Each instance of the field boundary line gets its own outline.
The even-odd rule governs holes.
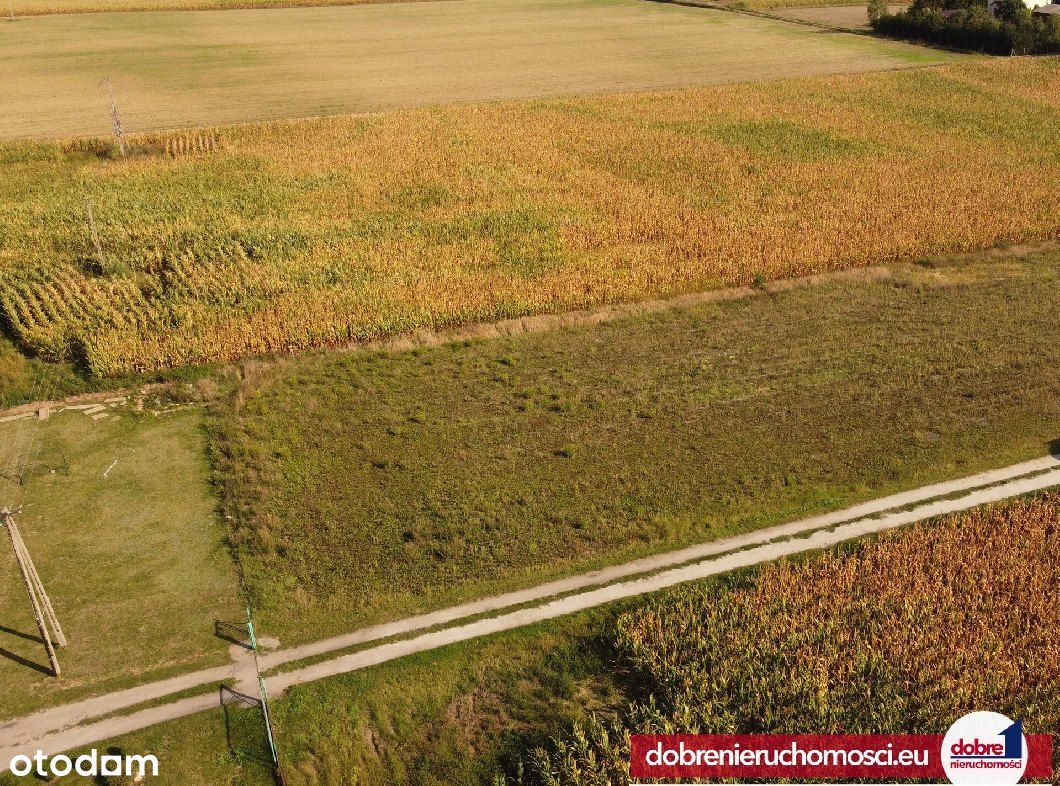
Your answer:
[[[74,404],[102,403],[109,399],[121,396],[129,398],[138,397],[143,397],[172,386],[173,382],[163,382],[159,383],[150,383],[132,388],[122,387],[73,395],[63,399],[51,400],[41,400],[28,402],[5,409],[0,409],[0,418],[34,413],[41,409],[56,411]]]
[[[777,294],[804,287],[852,281],[885,281],[913,268],[916,264],[907,260],[889,263],[841,269],[766,282],[760,286],[730,286],[640,300],[619,302],[560,312],[548,312],[499,320],[468,323],[435,328],[424,328],[370,341],[348,342],[299,350],[293,353],[273,356],[258,356],[217,364],[229,368],[242,362],[256,362],[263,366],[280,367],[306,357],[363,352],[399,353],[419,348],[438,346],[472,340],[487,340],[590,326],[703,305],[736,301],[762,294]],[[28,402],[0,410],[0,418],[34,412],[43,408],[55,409],[73,404],[93,402],[116,396],[142,396],[172,387],[177,380],[77,394],[60,400]],[[1060,250],[1060,239],[1035,242],[991,246],[973,251],[933,255],[924,259],[934,263],[1017,258]],[[653,2],[676,2],[680,0],[647,0]]]
[[[263,365],[279,367],[305,357],[364,352],[395,353],[474,340],[488,340],[605,324],[619,320],[710,304],[732,302],[759,295],[773,295],[804,287],[834,283],[887,281],[916,268],[916,263],[907,259],[887,263],[839,269],[770,281],[758,286],[729,286],[638,300],[616,302],[567,311],[539,313],[500,320],[474,322],[431,328],[427,327],[374,340],[345,342],[303,350],[291,354],[257,359]],[[1060,238],[1041,241],[996,245],[965,252],[942,253],[922,258],[927,262],[936,263],[1019,258],[1060,249]]]
[[[758,18],[784,22],[835,32],[866,36],[892,41],[901,39],[893,39],[878,35],[871,30],[853,28],[796,18],[790,18],[771,13],[767,11],[748,8],[741,8],[713,2],[709,0],[648,0],[652,2],[694,8],[699,8],[746,15]],[[909,42],[924,48],[932,48],[913,42]]]
[[[411,654],[531,624],[793,554],[830,547],[844,541],[1060,485],[1060,456],[1050,455],[955,480],[941,482],[798,521],[706,543],[425,614],[270,653],[262,658],[263,671],[389,637],[418,634],[266,677],[276,694],[293,685],[364,668]],[[9,741],[0,750],[0,769],[15,753],[39,749],[54,754],[215,706],[213,692],[118,715],[111,714],[197,687],[242,677],[243,664],[235,662],[56,707],[0,722],[0,730]],[[489,616],[445,628],[446,623],[507,610],[504,614]],[[965,491],[964,497],[945,497]],[[440,630],[420,632],[440,625]],[[516,604],[529,606],[511,610]]]

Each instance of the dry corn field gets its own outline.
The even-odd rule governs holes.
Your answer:
[[[368,115],[244,125],[133,140],[130,158],[112,158],[106,143],[11,142],[0,147],[5,172],[0,191],[5,220],[0,231],[0,315],[24,347],[47,358],[74,358],[99,376],[356,342],[396,333],[781,278],[995,245],[1060,237],[1060,151],[1060,58],[1014,59],[867,75],[804,79],[655,93],[435,107]],[[90,203],[94,217],[98,248],[87,216]]]
[[[772,565],[742,586],[727,591],[710,584],[680,590],[618,620],[617,649],[650,687],[651,701],[634,706],[621,724],[590,723],[552,750],[538,752],[528,782],[578,784],[627,782],[628,730],[718,733],[941,733],[965,712],[988,708],[1025,720],[1028,729],[1048,733],[1060,727],[1060,606],[1056,602],[1060,572],[1060,497],[1056,494],[975,511],[811,559]]]

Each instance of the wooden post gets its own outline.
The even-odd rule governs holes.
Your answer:
[[[38,589],[47,606],[49,615],[54,619],[54,612],[26,549],[22,541],[13,517],[7,508],[0,510],[0,522],[8,531],[12,545],[29,597],[40,636],[46,650],[51,668],[55,677],[59,677],[61,673],[60,668],[38,595]],[[58,631],[57,619],[54,623]]]
[[[19,531],[12,520],[11,527],[12,534],[16,537],[31,579],[42,604],[46,622],[50,625],[57,644],[62,647],[67,646],[67,641],[60,625],[49,597],[46,592],[42,582]]]

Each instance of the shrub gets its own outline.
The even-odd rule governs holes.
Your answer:
[[[999,0],[992,16],[981,0],[915,0],[907,12],[895,14],[884,13],[873,16],[870,9],[870,23],[876,32],[890,37],[919,40],[965,50],[973,50],[1000,55],[1046,54],[1060,51],[1060,35],[1056,20],[1036,18],[1021,0]]]

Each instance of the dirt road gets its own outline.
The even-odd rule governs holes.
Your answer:
[[[830,547],[841,542],[981,505],[1060,485],[1060,457],[1050,456],[1015,465],[886,497],[838,511],[692,547],[369,628],[306,645],[278,650],[260,659],[263,671],[376,641],[413,634],[419,635],[380,644],[267,677],[270,692],[277,695],[288,687],[364,668],[408,655],[574,613],[586,609],[802,552]],[[253,671],[246,654],[235,647],[233,666],[209,669],[58,707],[0,723],[0,772],[17,752],[32,755],[37,749],[52,754],[100,741],[217,706],[216,683],[231,678],[246,692],[252,692]],[[124,715],[113,713],[207,684],[209,692]],[[471,622],[444,627],[461,619]]]

